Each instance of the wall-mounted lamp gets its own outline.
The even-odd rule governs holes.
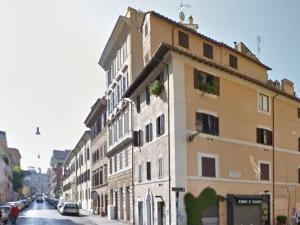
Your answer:
[[[202,134],[203,129],[203,125],[202,121],[198,120],[197,120],[195,124],[196,132],[188,137],[188,139],[191,143],[193,141],[195,137],[199,135],[201,132]]]

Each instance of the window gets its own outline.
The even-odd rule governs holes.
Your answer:
[[[207,114],[205,113],[201,113],[197,112],[196,115],[196,121],[202,123],[203,126],[202,131],[203,133],[215,135],[219,136],[219,118],[212,115]]]
[[[259,93],[259,111],[265,112],[269,112],[269,96],[265,95],[261,93]]]
[[[150,161],[146,163],[146,168],[147,180],[151,180],[151,162]]]
[[[205,92],[212,94],[219,95],[219,78],[215,76],[205,72],[195,69],[194,70],[194,87],[195,89],[199,89]]]
[[[114,171],[117,172],[117,156],[114,156]]]
[[[129,133],[129,113],[127,110],[124,114],[124,135]]]
[[[216,171],[215,158],[206,157],[202,157],[202,163],[201,161],[202,169],[202,176],[205,177],[216,177]]]
[[[138,165],[138,181],[141,182],[142,182],[142,165],[140,165],[142,164]]]
[[[300,108],[298,108],[298,119],[300,119]]]
[[[136,107],[137,113],[140,113],[140,95],[137,95],[136,98]]]
[[[128,167],[129,162],[128,161],[128,149],[125,149],[125,167]]]
[[[300,153],[300,137],[298,137],[298,150]]]
[[[300,183],[300,168],[298,168],[298,183]]]
[[[235,69],[239,68],[238,67],[237,57],[231,54],[229,54],[229,66]]]
[[[124,153],[120,152],[119,157],[119,163],[120,165],[119,166],[121,170],[123,166],[123,154]]]
[[[119,129],[119,138],[122,138],[123,136],[123,118],[122,114],[119,118],[118,123],[119,127],[118,131]]]
[[[257,128],[257,143],[263,144],[266,145],[272,145],[272,131],[265,129],[261,128]]]
[[[189,38],[188,34],[185,33],[181,31],[178,31],[178,44],[183,47],[185,48],[189,48]]]
[[[156,120],[156,129],[157,137],[163,134],[164,134],[165,128],[164,130],[165,126],[165,123],[164,114],[160,115]]]
[[[150,123],[146,125],[145,130],[145,135],[146,133],[145,138],[146,142],[148,142],[152,141],[153,137],[152,127],[152,123]]]
[[[270,180],[270,167],[269,163],[266,163],[260,162],[260,180],[266,180],[266,181]]]
[[[161,156],[158,160],[158,177],[161,178],[163,177],[163,160]]]
[[[111,175],[112,173],[112,158],[109,159],[109,164],[110,168],[109,169]]]
[[[208,58],[213,59],[213,46],[206,43],[203,43],[203,52],[204,56]]]
[[[148,86],[147,86],[145,91],[146,99],[146,104],[149,105],[150,103],[150,91]]]
[[[90,150],[91,149],[87,148],[87,160],[90,160]]]

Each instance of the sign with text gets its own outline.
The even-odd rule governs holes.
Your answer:
[[[183,187],[172,187],[172,191],[177,192],[185,192],[185,188]]]
[[[262,204],[263,201],[260,199],[237,199],[237,204],[242,205],[258,205]]]

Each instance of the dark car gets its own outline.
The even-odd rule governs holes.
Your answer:
[[[43,203],[44,201],[42,196],[40,195],[39,194],[36,198],[36,202],[39,203]]]

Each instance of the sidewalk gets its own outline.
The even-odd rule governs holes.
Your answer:
[[[125,222],[116,220],[109,220],[105,217],[101,217],[100,215],[94,215],[90,212],[82,209],[80,209],[80,214],[86,216],[85,218],[98,225],[98,224],[111,225],[129,225],[132,223],[128,222],[129,223]]]

